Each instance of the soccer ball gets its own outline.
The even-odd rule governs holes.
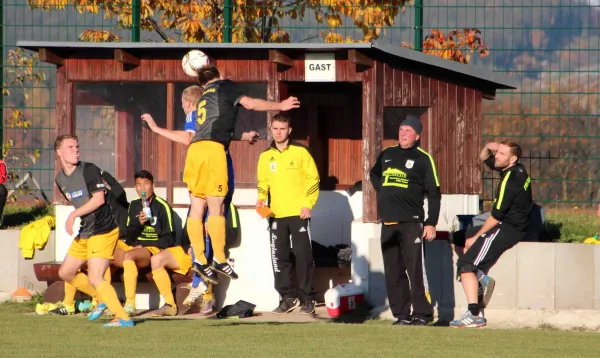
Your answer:
[[[193,77],[197,77],[197,70],[209,64],[209,60],[206,54],[199,50],[191,50],[183,57],[182,62],[182,67],[184,72],[189,76]]]

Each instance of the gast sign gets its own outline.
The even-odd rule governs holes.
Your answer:
[[[336,82],[336,74],[335,57],[334,53],[305,53],[305,82]]]

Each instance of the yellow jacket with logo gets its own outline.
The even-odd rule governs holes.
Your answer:
[[[20,234],[19,247],[22,251],[23,258],[29,259],[33,258],[35,249],[42,249],[47,242],[51,229],[55,227],[55,217],[50,216],[46,216],[29,224],[22,228]]]
[[[260,155],[257,168],[258,184],[258,200],[265,200],[269,196],[270,207],[273,212],[272,216],[276,218],[299,216],[301,209],[305,207],[311,210],[317,201],[319,193],[319,174],[313,158],[306,147],[299,143],[291,141],[283,151],[279,151],[274,142]]]

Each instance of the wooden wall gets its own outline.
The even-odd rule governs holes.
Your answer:
[[[453,194],[457,193],[466,194],[479,194],[481,190],[481,168],[477,155],[481,149],[482,93],[476,90],[448,83],[421,75],[412,73],[384,64],[384,107],[391,107],[405,106],[414,107],[430,107],[429,111],[422,118],[424,128],[420,145],[434,157],[437,167],[442,193]],[[386,140],[383,146],[396,145],[395,141]]]
[[[374,61],[374,67],[357,69],[357,65],[348,62],[346,54],[341,52],[336,54],[336,74],[338,82],[362,82],[362,139],[328,139],[329,152],[328,159],[337,174],[344,177],[344,181],[368,180],[368,172],[382,147],[397,144],[394,140],[383,140],[383,108],[393,106],[430,107],[423,119],[422,146],[431,153],[436,162],[443,193],[477,193],[481,192],[480,167],[476,157],[480,147],[480,131],[482,111],[482,95],[480,91],[449,83],[420,74],[409,72],[410,68]],[[114,81],[171,83],[169,93],[173,93],[173,82],[190,82],[190,78],[183,73],[179,59],[141,59],[140,66],[125,70],[122,64],[110,58],[102,59],[65,59],[65,65],[58,68],[57,85],[57,133],[73,132],[72,104],[73,82],[99,82]],[[293,67],[283,67],[268,60],[251,55],[251,59],[215,60],[223,76],[238,81],[267,81],[267,100],[279,100],[295,93],[288,93],[286,82],[304,82],[304,59],[293,59]],[[156,170],[170,182],[179,182],[185,158],[185,148],[177,144],[170,145],[163,139],[145,132],[144,139],[148,141],[148,151],[156,152]],[[268,139],[251,146],[246,143],[232,142],[231,148],[236,174],[236,182],[244,186],[253,186],[256,179],[256,163],[259,155],[268,145]],[[372,187],[364,182],[365,205],[363,216],[364,221],[376,221],[376,212]],[[179,98],[167,98],[167,108],[179,110]],[[117,167],[131,175],[128,163],[119,162]],[[163,173],[170,165],[172,169],[167,175]],[[119,145],[118,148],[129,148],[131,145]],[[127,120],[123,117],[119,117],[119,123]],[[119,138],[124,137],[121,128]],[[267,113],[269,118],[275,113]],[[172,119],[168,125],[173,126]]]

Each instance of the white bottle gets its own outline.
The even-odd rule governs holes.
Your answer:
[[[149,222],[152,222],[152,213],[147,199],[146,192],[142,192],[142,209],[146,216],[146,220]]]

